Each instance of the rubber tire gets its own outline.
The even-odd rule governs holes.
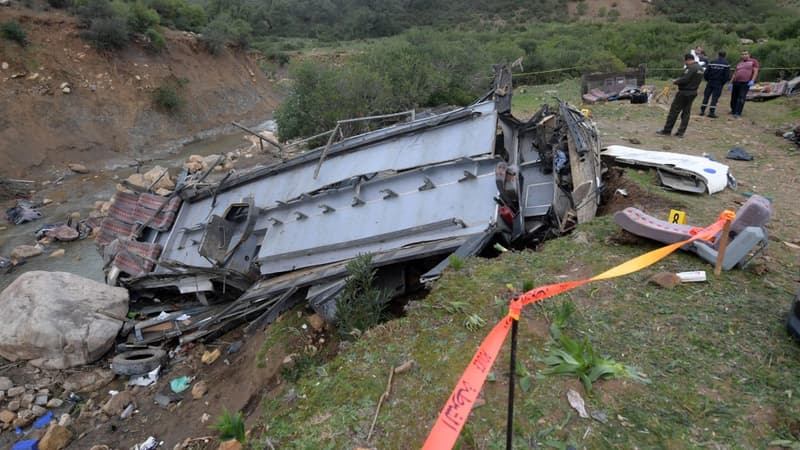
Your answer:
[[[112,361],[112,369],[114,373],[121,375],[133,376],[145,374],[153,370],[160,365],[167,355],[164,350],[154,348],[150,349],[135,350],[122,353],[115,356]]]
[[[795,297],[791,308],[789,314],[787,325],[787,330],[789,334],[799,341],[800,341],[800,288]]]

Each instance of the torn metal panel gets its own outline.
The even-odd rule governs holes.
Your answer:
[[[617,145],[612,145],[604,149],[602,155],[613,159],[619,163],[649,167],[658,169],[660,182],[666,186],[676,190],[697,193],[707,192],[711,194],[722,191],[728,184],[728,166],[703,157],[658,151],[651,151]]]

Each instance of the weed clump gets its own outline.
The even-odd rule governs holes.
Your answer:
[[[589,340],[585,338],[581,341],[572,339],[565,335],[562,329],[576,309],[571,302],[564,302],[559,307],[550,329],[554,341],[551,345],[546,356],[541,361],[549,367],[541,371],[545,375],[570,375],[577,376],[582,382],[587,393],[592,393],[592,383],[601,379],[610,378],[627,378],[644,383],[649,383],[650,380],[639,374],[638,368],[621,364],[609,358],[605,358],[598,355]]]
[[[26,32],[25,31],[20,24],[20,23],[15,20],[9,20],[0,24],[0,33],[5,39],[17,42],[20,46],[24,47],[28,44]]]
[[[218,440],[225,441],[233,439],[243,444],[246,443],[245,426],[242,412],[238,412],[234,415],[225,409],[215,425],[212,425],[211,428],[219,432]]]
[[[342,292],[337,303],[335,322],[338,334],[346,339],[352,339],[360,335],[367,330],[381,323],[386,317],[386,309],[391,298],[391,293],[374,286],[375,271],[372,267],[371,254],[360,255],[349,262],[347,268],[349,274]]]

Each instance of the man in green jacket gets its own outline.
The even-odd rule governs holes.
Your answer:
[[[689,53],[684,56],[686,67],[682,76],[672,82],[678,86],[678,91],[671,105],[664,128],[655,133],[664,136],[670,136],[679,112],[681,116],[681,121],[675,136],[679,137],[683,137],[689,122],[691,111],[691,106],[697,94],[697,90],[703,79],[703,68],[698,64],[693,55]]]

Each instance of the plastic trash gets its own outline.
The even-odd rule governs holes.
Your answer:
[[[191,382],[191,378],[187,376],[184,376],[171,380],[170,385],[172,391],[176,393],[180,393],[184,391],[190,387]]]
[[[153,450],[157,449],[160,444],[154,437],[150,436],[142,443],[135,446],[133,450]]]
[[[37,444],[39,439],[33,439],[31,440],[26,440],[18,442],[12,447],[12,450],[38,450]]]
[[[33,427],[36,429],[40,429],[46,427],[50,423],[53,418],[53,413],[48,411],[48,412],[34,422]]]
[[[133,377],[128,381],[128,385],[135,385],[145,387],[150,385],[154,383],[158,380],[158,377],[161,366],[159,366],[154,369],[146,374]]]
[[[707,281],[706,272],[702,270],[694,271],[679,272],[675,274],[680,278],[680,281],[684,283],[689,282],[700,282]]]

